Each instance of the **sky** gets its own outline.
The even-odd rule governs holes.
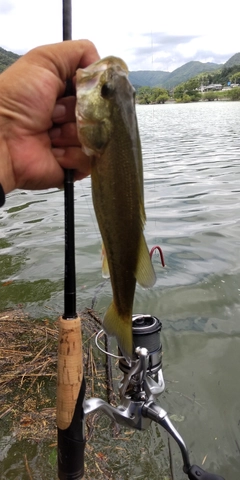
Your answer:
[[[112,55],[121,57],[127,64],[130,71],[143,70],[156,70],[171,71],[192,60],[204,62],[224,63],[234,54],[240,52],[239,17],[239,0],[232,0],[228,3],[214,0],[145,0],[77,0],[72,0],[72,39],[88,38],[94,42],[101,57]],[[62,41],[62,0],[0,0],[0,47],[22,55],[35,46]]]

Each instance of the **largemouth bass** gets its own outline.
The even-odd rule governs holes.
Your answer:
[[[120,349],[127,359],[132,358],[133,351],[132,328],[132,312],[136,281],[144,288],[149,288],[155,284],[155,274],[143,233],[144,226],[146,219],[144,207],[143,188],[143,172],[141,148],[135,109],[135,92],[128,79],[128,69],[123,60],[115,57],[107,57],[85,68],[77,70],[76,89],[77,93],[76,112],[78,135],[83,151],[91,157],[91,171],[93,203],[104,246],[103,251],[107,258],[113,293],[113,300],[104,317],[103,325],[105,332],[116,337]]]

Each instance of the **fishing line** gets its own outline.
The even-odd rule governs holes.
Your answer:
[[[94,232],[96,233],[96,237],[98,237],[101,241],[101,237],[97,222],[96,217],[94,210],[93,203],[91,197],[91,193],[90,194],[86,193],[86,188],[87,188],[84,184],[84,179],[80,182],[80,186],[82,193],[81,197],[85,197],[85,200],[91,221],[94,228]],[[91,192],[91,184],[89,189],[90,191]]]
[[[153,172],[153,184],[154,198],[155,196],[154,203],[154,209],[155,211],[157,206],[156,201],[156,180],[155,175]],[[153,48],[154,44],[153,37],[153,33],[151,28],[151,41],[152,61],[152,71],[154,71],[153,67],[154,62],[154,58],[153,53],[154,55]],[[155,119],[154,105],[152,105],[152,126],[151,130],[152,134],[154,133]],[[156,157],[154,148],[154,144],[153,146],[152,152],[153,160],[154,172],[156,171]],[[157,224],[156,217],[154,221],[155,228],[157,228]]]
[[[107,356],[117,359],[123,359],[126,357],[110,353],[110,352],[105,350],[101,348],[98,342],[99,338],[103,335],[105,335],[105,333],[103,329],[96,334],[95,339],[95,343],[98,349]]]

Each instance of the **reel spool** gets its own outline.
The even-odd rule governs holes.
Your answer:
[[[147,349],[149,354],[149,357],[147,370],[147,374],[154,378],[162,367],[162,345],[160,341],[160,333],[162,326],[162,324],[158,318],[147,314],[136,314],[132,316],[132,326],[133,338],[134,352],[137,347],[143,347]],[[119,348],[119,353],[121,357],[119,360],[119,368],[124,374],[128,374],[128,373],[136,359],[137,360],[138,356],[134,353],[134,358],[131,363],[131,365],[126,361]]]

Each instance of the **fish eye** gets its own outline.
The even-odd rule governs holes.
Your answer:
[[[110,84],[109,83],[105,83],[105,85],[104,83],[101,89],[101,96],[104,98],[111,98],[113,94],[114,90]]]

